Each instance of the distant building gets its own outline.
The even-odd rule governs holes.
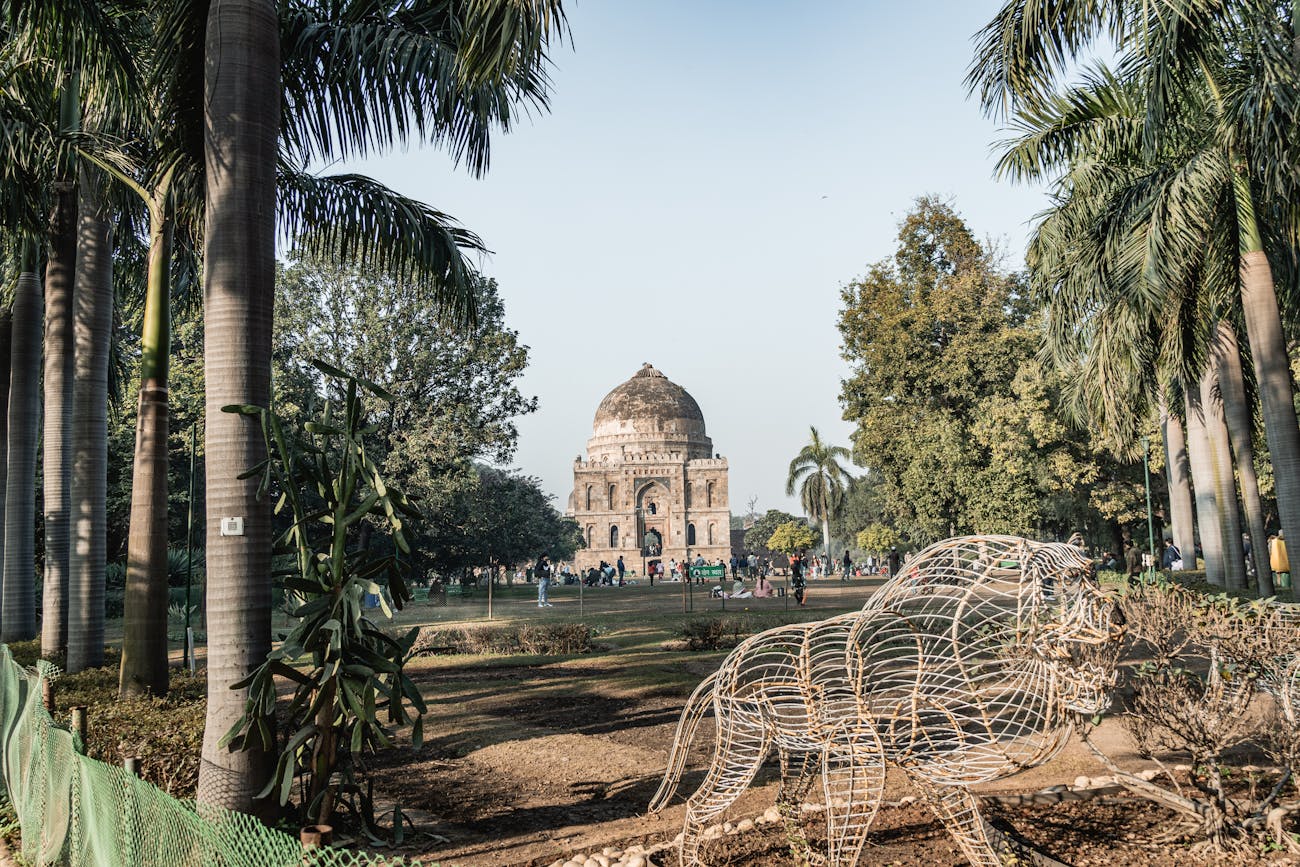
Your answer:
[[[704,558],[710,562],[731,558],[727,460],[714,453],[712,441],[706,434],[703,414],[694,398],[647,363],[633,377],[610,392],[597,407],[585,459],[580,456],[574,463],[574,488],[567,512],[580,526],[586,545],[575,557],[577,569],[584,570],[602,560],[613,564],[621,555],[628,569],[642,570],[642,561]]]

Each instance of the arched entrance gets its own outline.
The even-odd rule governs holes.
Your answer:
[[[655,480],[644,484],[636,491],[637,538],[645,557],[658,557],[663,553],[664,545],[670,540],[670,502],[667,486],[663,482]]]

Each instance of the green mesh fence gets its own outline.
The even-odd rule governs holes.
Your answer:
[[[399,867],[402,859],[331,848],[304,850],[296,838],[266,827],[253,817],[176,799],[120,768],[80,755],[74,734],[55,725],[42,701],[42,682],[56,671],[43,662],[37,671],[27,671],[15,663],[7,646],[0,645],[0,771],[6,791],[19,819],[23,860],[34,865],[186,867],[190,865],[218,865],[222,867],[312,865],[323,867]]]

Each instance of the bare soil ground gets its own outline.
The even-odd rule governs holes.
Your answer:
[[[385,752],[374,769],[377,794],[412,812],[420,828],[400,851],[410,859],[443,867],[544,866],[579,854],[671,840],[682,828],[682,799],[698,783],[713,740],[707,723],[701,728],[678,800],[659,816],[647,816],[644,808],[659,784],[680,711],[690,690],[725,654],[666,650],[663,643],[681,626],[682,616],[670,612],[678,597],[643,588],[627,611],[606,611],[608,648],[583,657],[435,657],[422,660],[414,674],[430,705],[423,748]],[[1087,801],[1038,806],[989,805],[985,816],[1010,826],[1036,848],[1070,865],[1291,864],[1276,853],[1252,853],[1208,860],[1193,858],[1189,841],[1151,842],[1173,828],[1170,812],[1122,794]],[[892,804],[881,811],[860,864],[948,866],[966,863],[940,824],[922,803],[896,803],[911,794],[905,779],[891,777],[886,797]],[[778,823],[706,843],[705,858],[712,865],[788,865],[793,863],[787,830]],[[985,794],[1031,792],[1106,772],[1076,740],[1051,763],[988,787]],[[755,818],[775,802],[776,769],[771,765],[721,821]],[[813,619],[860,603],[871,588],[864,586],[825,594],[825,609],[764,615],[777,619]],[[1108,721],[1093,736],[1121,765],[1134,770],[1147,766],[1130,750],[1120,727]],[[801,828],[816,849],[825,836],[822,815],[809,812]],[[536,616],[578,619],[561,593],[557,606]],[[676,863],[675,853],[654,863]]]

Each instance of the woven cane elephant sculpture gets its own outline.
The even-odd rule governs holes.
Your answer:
[[[649,805],[652,812],[663,809],[679,784],[692,736],[709,708],[714,712],[718,738],[704,781],[689,799],[680,853],[683,867],[697,865],[703,824],[722,812],[746,789],[774,747],[781,760],[783,804],[800,801],[820,768],[827,808],[829,864],[855,865],[882,798],[887,764],[902,769],[922,791],[973,866],[998,867],[1001,861],[968,787],[1007,776],[1051,759],[1070,738],[1072,713],[1097,714],[1109,704],[1123,628],[1122,612],[1098,587],[1085,554],[1074,546],[1003,536],[976,536],[945,540],[922,551],[859,610],[822,621],[776,628],[744,640],[692,694],[683,712],[663,783]]]

